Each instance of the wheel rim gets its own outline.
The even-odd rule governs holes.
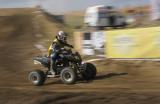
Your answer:
[[[38,76],[33,75],[32,77],[31,75],[31,81],[34,83],[38,83]]]
[[[63,80],[64,79],[68,82],[72,81],[72,76],[69,72],[65,72],[63,76]]]

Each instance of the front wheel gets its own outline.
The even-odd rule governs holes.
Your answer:
[[[77,74],[75,70],[69,67],[65,68],[61,71],[60,77],[63,83],[68,84],[74,84],[76,82],[77,78]]]
[[[30,72],[28,77],[29,81],[31,81],[32,84],[36,86],[39,86],[44,84],[45,80],[45,76],[44,72],[40,70],[38,70]]]
[[[91,63],[85,63],[84,66],[84,73],[83,71],[82,75],[85,80],[92,80],[96,77],[97,71],[96,67]]]

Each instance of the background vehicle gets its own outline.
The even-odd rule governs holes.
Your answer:
[[[80,76],[84,78],[86,80],[91,80],[95,78],[96,74],[97,73],[96,68],[93,64],[89,63],[83,63],[80,54],[77,52],[72,52],[72,50],[71,49],[67,49],[63,48],[60,53],[59,56],[59,57],[56,61],[56,66],[55,70],[56,76],[60,76],[61,79],[63,83],[67,84],[71,84],[75,83]],[[34,63],[36,64],[40,64],[49,69],[45,72],[40,70],[36,70],[29,73],[29,79],[33,84],[34,85],[43,85],[47,77],[54,77],[53,73],[50,69],[50,58],[46,56],[39,56],[34,58]]]
[[[98,6],[88,7],[85,14],[84,22],[87,26],[96,27],[122,27],[126,26],[126,21],[125,16],[124,16],[113,8],[114,7],[108,6],[100,5]]]

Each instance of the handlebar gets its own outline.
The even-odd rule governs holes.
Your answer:
[[[61,48],[60,52],[65,53],[72,53],[72,50],[71,49]]]

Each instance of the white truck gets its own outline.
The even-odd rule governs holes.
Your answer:
[[[85,13],[84,22],[87,26],[92,27],[122,27],[126,26],[126,21],[125,16],[124,16],[113,8],[114,7],[109,6],[100,5],[96,6],[88,7]]]

